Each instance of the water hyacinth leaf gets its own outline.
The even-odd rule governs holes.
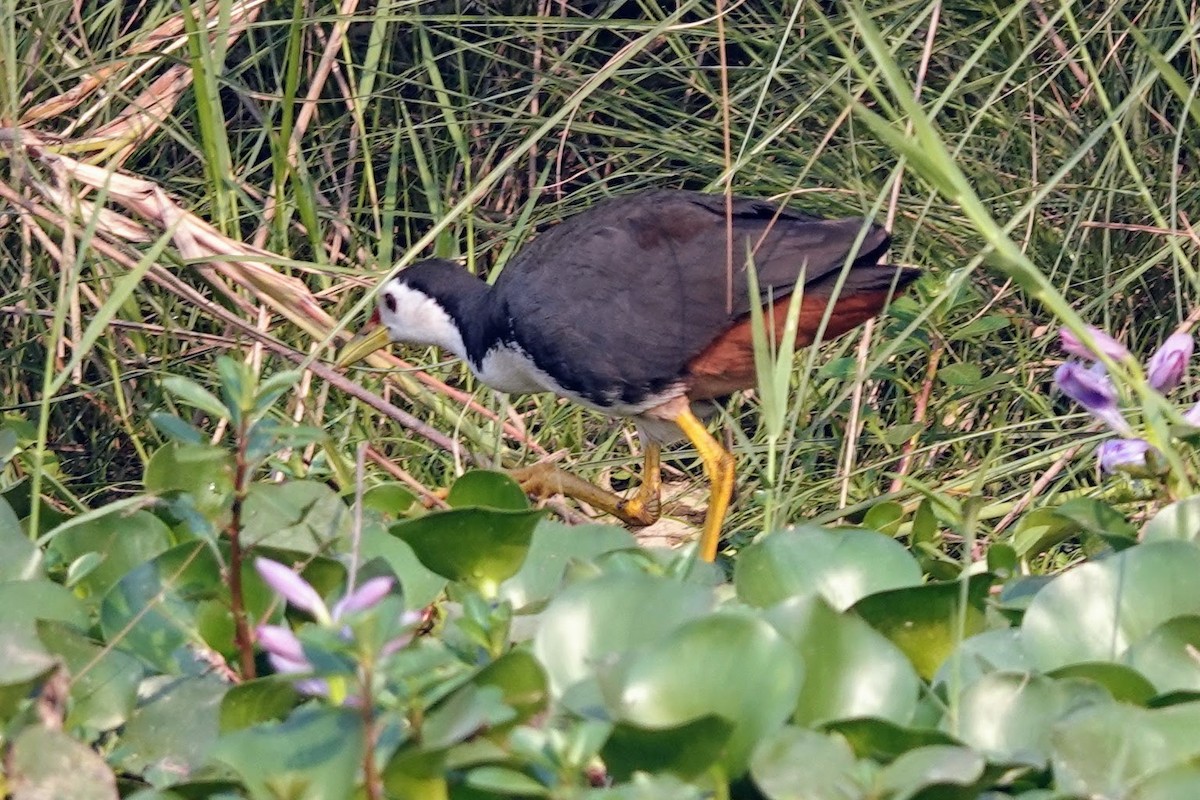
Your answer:
[[[152,784],[189,777],[207,763],[218,740],[220,704],[229,685],[210,673],[179,677],[156,676],[143,683],[140,694],[149,699],[137,708],[124,729],[123,747],[116,761],[122,769],[145,776]]]
[[[786,726],[767,737],[756,750],[752,758],[750,772],[753,781],[769,800],[863,800],[868,794],[860,782],[863,773],[858,769],[854,753],[842,737],[791,726]]]
[[[35,725],[23,729],[11,744],[11,751],[6,758],[6,782],[16,800],[48,798],[70,798],[74,800],[115,800],[119,797],[114,772],[99,754],[62,731]]]
[[[1093,797],[1124,797],[1130,786],[1156,773],[1190,762],[1200,756],[1200,701],[1163,708],[1147,710],[1123,704],[1099,705],[1078,711],[1058,723],[1052,733],[1052,764],[1055,786],[1066,794]]]
[[[734,582],[739,598],[750,605],[767,607],[793,596],[818,593],[835,609],[844,610],[869,594],[902,587],[919,585],[922,580],[920,566],[904,547],[890,537],[871,531],[853,529],[837,531],[806,525],[776,532],[744,549],[735,565]]]
[[[902,725],[911,722],[916,706],[920,682],[906,656],[884,637],[851,612],[834,612],[819,596],[808,595],[792,598],[767,610],[766,619],[794,646],[797,657],[807,667],[792,721],[807,726],[839,719],[870,717],[890,720]]]
[[[488,470],[470,470],[457,479],[451,487],[446,498],[447,504],[453,508],[477,507],[516,511],[527,510],[530,506],[529,500],[517,482],[506,473]]]
[[[1124,800],[1194,800],[1200,796],[1200,766],[1189,764],[1178,766],[1156,773],[1137,783],[1125,797]]]
[[[421,746],[432,750],[448,748],[475,736],[479,732],[516,722],[517,713],[504,702],[504,691],[500,686],[467,684],[454,692],[428,712],[422,725]]]
[[[364,509],[370,509],[393,519],[405,516],[417,501],[416,497],[411,490],[399,482],[387,482],[370,487],[364,491],[362,501]]]
[[[232,501],[234,468],[232,456],[223,450],[207,444],[191,445],[170,442],[155,452],[147,464],[143,479],[147,492],[158,494],[181,492],[189,495],[196,510],[210,520],[216,520],[227,511]]]
[[[1142,540],[1144,544],[1175,540],[1188,541],[1196,541],[1200,536],[1200,494],[1170,504],[1160,509],[1150,521],[1146,524]]]
[[[961,743],[953,737],[933,727],[902,727],[886,720],[874,719],[858,719],[833,722],[822,727],[827,731],[836,733],[844,738],[859,758],[864,758],[886,763],[892,761],[904,753],[925,747],[943,745],[957,745]]]
[[[220,576],[220,566],[210,548],[205,543],[193,541],[176,546],[129,572],[103,598],[100,608],[100,624],[105,640],[117,642],[119,647],[133,654],[161,672],[176,673],[184,671],[195,660],[194,646],[204,643],[197,624],[197,604],[205,596],[223,596],[225,589]]]
[[[888,638],[906,654],[922,678],[931,679],[946,658],[968,637],[984,629],[983,604],[993,576],[984,574],[972,576],[966,584],[959,582],[935,583],[909,587],[872,594],[857,603],[853,609],[874,628]]]
[[[978,794],[976,786],[983,778],[986,764],[982,755],[968,748],[945,745],[932,745],[904,753],[880,772],[875,786],[887,797],[907,798],[916,797],[918,793],[936,787],[940,788],[933,796],[946,800],[974,800]]]
[[[688,622],[664,638],[632,653],[619,667],[619,676],[606,692],[609,710],[616,719],[644,728],[668,728],[711,715],[732,722],[733,728],[719,760],[727,775],[738,776],[746,770],[751,752],[764,736],[782,726],[795,706],[805,669],[791,646],[773,627],[760,619],[735,613],[717,613]],[[743,679],[753,674],[753,682]]]
[[[1076,521],[1067,516],[1059,514],[1054,508],[1038,508],[1025,513],[1018,524],[1011,541],[1012,546],[1020,558],[1032,558],[1070,539],[1079,532],[1080,527]]]
[[[1200,583],[1194,579],[1200,572],[1200,548],[1190,542],[1168,541],[1129,548],[1106,559],[1077,566],[1058,576],[1034,596],[1024,615],[1021,627],[1024,647],[1041,669],[1046,670],[1082,662],[1119,660],[1130,645],[1151,633],[1156,626],[1178,615],[1200,613]],[[1061,624],[1063,620],[1072,620],[1070,625]]]
[[[628,650],[658,641],[685,622],[708,612],[714,604],[712,591],[704,587],[640,573],[605,575],[568,586],[552,600],[541,616],[541,622],[533,643],[533,652],[546,669],[552,692],[566,702],[568,692],[594,686],[598,670],[604,670]]]
[[[279,797],[278,788],[284,786],[296,787],[288,796],[301,800],[313,800],[347,796],[348,788],[354,786],[357,773],[361,765],[364,742],[362,720],[359,712],[351,709],[309,707],[298,710],[282,723],[269,723],[224,735],[213,753],[214,759],[232,767],[254,800],[274,800]]]
[[[703,773],[716,763],[734,731],[734,723],[716,715],[707,715],[674,726],[656,727],[645,727],[626,722],[616,724],[600,753],[612,777],[619,781],[626,781],[636,773],[668,773],[684,779],[691,779]]]
[[[512,511],[477,508],[455,508],[396,523],[389,527],[389,532],[407,543],[424,566],[451,581],[463,582],[475,587],[487,597],[494,597],[501,582],[515,575],[526,559],[535,526],[544,513],[539,509]]]
[[[151,560],[172,545],[171,531],[158,517],[146,511],[138,511],[131,514],[106,514],[64,529],[51,540],[50,547],[63,561],[72,562],[88,554],[99,554],[102,558],[87,574],[75,582],[74,589],[94,605],[129,571]]]
[[[38,637],[47,650],[61,660],[71,676],[69,691],[71,701],[65,723],[68,730],[109,731],[126,722],[135,705],[138,686],[143,676],[143,668],[132,656],[93,641],[74,627],[55,621],[42,620],[37,623]]]
[[[545,709],[548,702],[548,684],[545,672],[536,658],[526,650],[512,650],[485,666],[472,680],[477,686],[493,686],[501,690],[503,702],[517,713],[512,723],[521,723]]]
[[[983,676],[964,689],[958,700],[953,733],[965,743],[985,756],[993,763],[1022,764],[1041,769],[1047,765],[1051,754],[1051,728],[1066,710],[1066,697],[1053,680],[1036,674],[1008,672],[994,672]],[[951,723],[948,719],[943,721],[943,729]]]
[[[1147,678],[1129,666],[1110,662],[1093,662],[1068,665],[1048,672],[1046,676],[1059,680],[1068,680],[1073,679],[1090,681],[1102,687],[1117,701],[1138,705],[1146,705],[1156,694],[1155,688]]]
[[[1200,615],[1186,615],[1167,620],[1132,645],[1125,655],[1125,660],[1149,680],[1159,694],[1188,691],[1200,693]]]
[[[364,560],[379,559],[386,563],[390,571],[395,574],[408,607],[417,608],[430,604],[441,594],[448,580],[434,572],[421,563],[412,549],[406,542],[392,535],[378,522],[364,524],[360,551]]]
[[[628,530],[619,526],[602,524],[568,525],[552,520],[543,519],[537,525],[533,533],[528,556],[518,572],[501,585],[498,598],[509,601],[516,610],[548,599],[561,584],[566,571],[573,562],[589,561],[608,552],[636,548],[636,540]]]
[[[868,510],[863,519],[863,525],[871,530],[880,532],[893,538],[899,531],[900,525],[906,515],[902,504],[894,501],[877,502]]]
[[[933,679],[934,686],[944,689],[952,698],[965,687],[969,687],[985,675],[997,672],[1030,673],[1034,668],[1030,658],[1024,651],[1019,628],[1000,628],[981,632],[966,639],[954,653],[940,668]]]

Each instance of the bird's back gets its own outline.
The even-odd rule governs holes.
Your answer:
[[[764,300],[788,295],[799,280],[804,280],[806,297],[828,297],[858,237],[863,238],[853,263],[871,268],[890,240],[882,228],[859,219],[826,220],[760,200],[737,198],[732,199],[733,275],[728,268],[726,199],[722,196],[669,190],[612,198],[541,233],[508,264],[495,284],[496,299],[503,303],[518,345],[537,356],[542,368],[554,375],[562,386],[600,406],[626,406],[679,384],[686,376],[690,362],[750,313],[751,303],[745,265],[753,263]]]

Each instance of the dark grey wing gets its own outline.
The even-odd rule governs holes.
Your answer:
[[[756,200],[737,198],[733,202],[734,268],[731,286],[727,276],[725,199],[721,197],[676,190],[613,198],[542,233],[507,266],[496,283],[497,296],[506,304],[515,340],[564,387],[600,405],[632,404],[681,380],[689,361],[751,309],[746,273],[747,248],[751,248],[763,295],[787,295],[803,273],[806,286],[818,289],[841,268],[864,222],[860,219],[824,220]],[[887,246],[887,234],[873,225],[859,251],[871,260]]]

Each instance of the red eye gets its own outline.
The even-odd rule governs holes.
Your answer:
[[[377,325],[381,322],[379,309],[377,308],[373,310],[373,311],[368,321],[369,326]]]

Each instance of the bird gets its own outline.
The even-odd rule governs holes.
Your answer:
[[[605,414],[634,420],[643,442],[644,461],[641,486],[624,498],[546,462],[511,471],[526,492],[535,496],[568,495],[609,513],[631,526],[649,525],[660,516],[660,456],[662,444],[686,437],[696,449],[711,487],[699,545],[700,558],[714,562],[735,479],[734,457],[709,433],[702,419],[713,404],[756,384],[751,305],[760,304],[766,328],[782,338],[791,294],[801,292],[795,346],[802,347],[843,334],[883,310],[890,298],[920,276],[919,267],[879,265],[891,239],[885,227],[861,217],[828,219],[764,199],[659,188],[610,197],[541,232],[514,255],[491,285],[452,261],[434,258],[414,263],[377,288],[377,305],[367,325],[337,356],[338,365],[348,366],[392,342],[438,347],[460,358],[483,383],[502,393],[550,392]],[[760,296],[752,296],[746,270],[754,268]]]

